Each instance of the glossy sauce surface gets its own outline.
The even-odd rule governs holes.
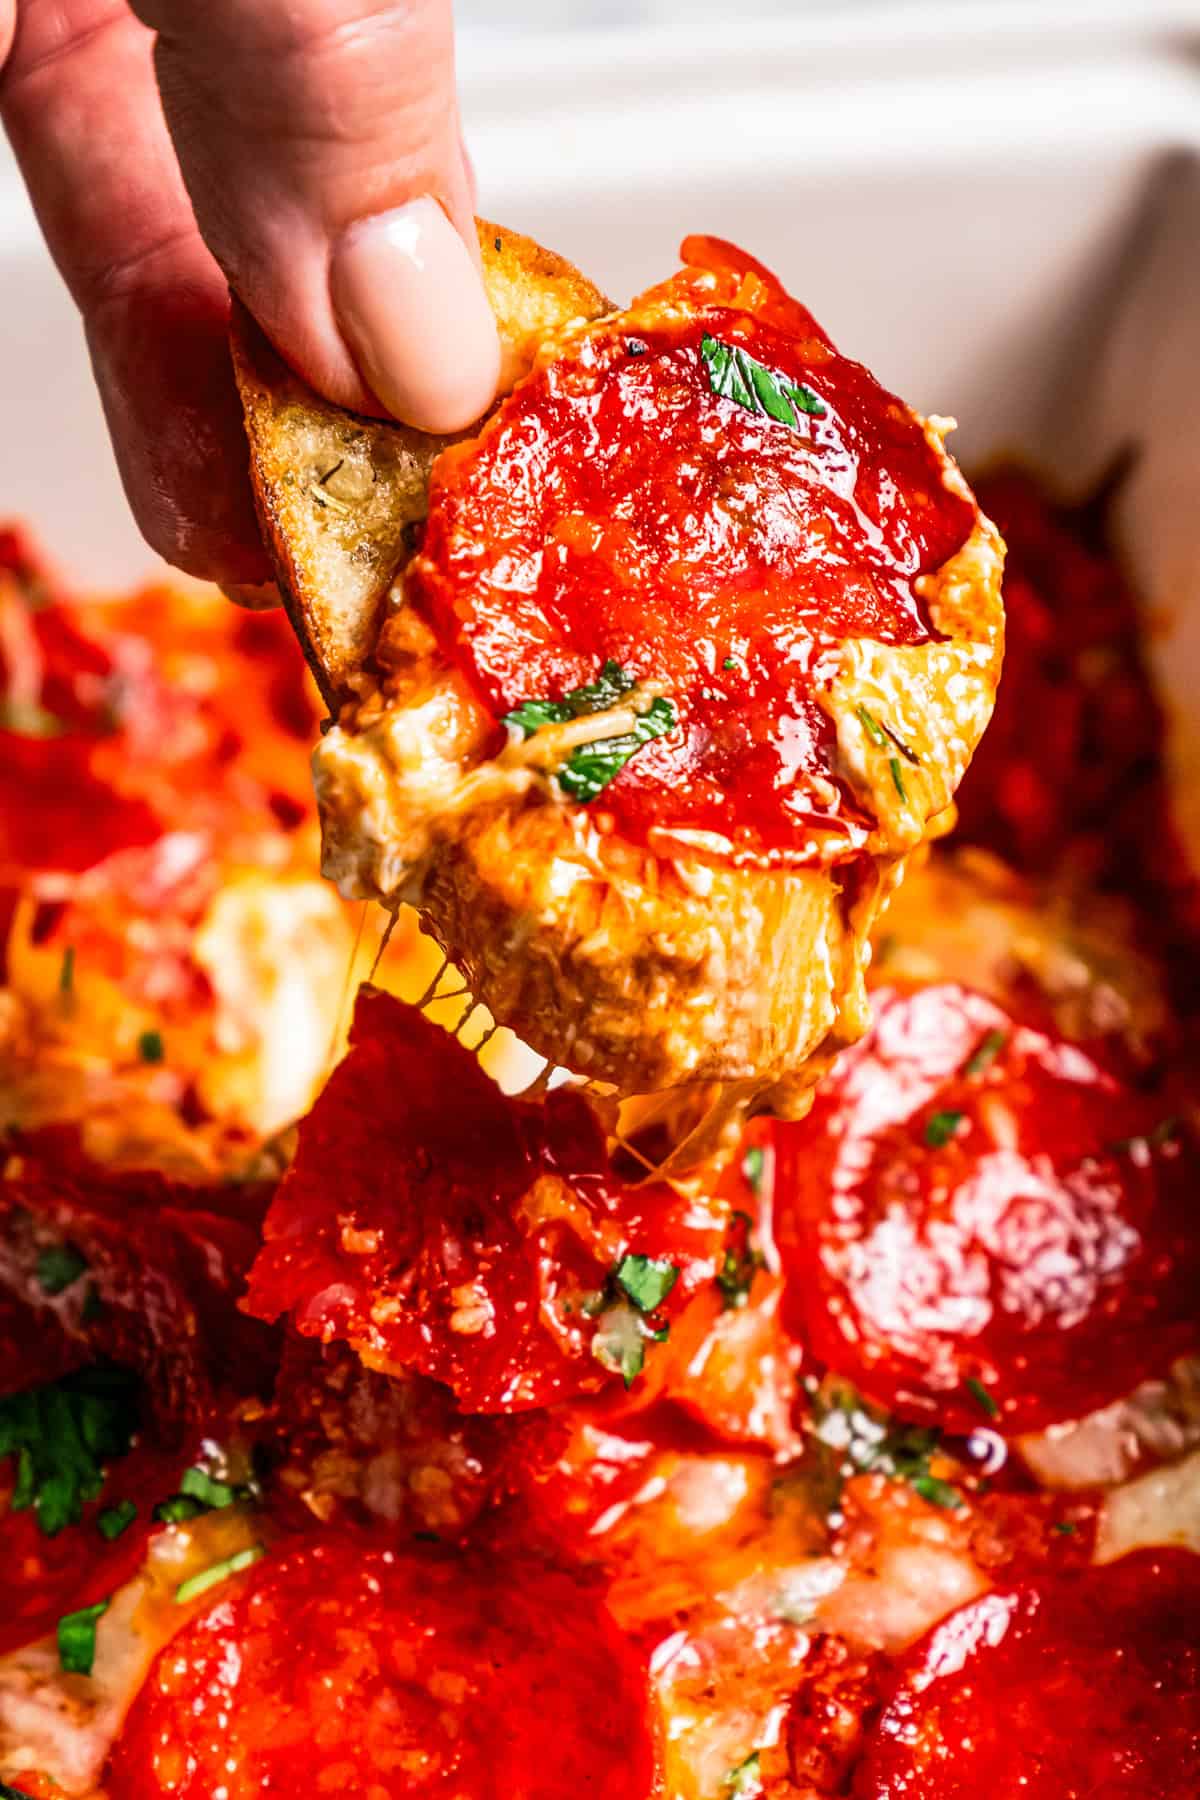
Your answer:
[[[647,1723],[640,1658],[618,1635],[593,1586],[537,1562],[392,1548],[382,1541],[331,1534],[272,1558],[225,1594],[165,1650],[133,1708],[109,1776],[111,1799],[256,1800],[259,1795],[343,1794],[389,1800],[416,1795],[538,1800],[640,1800],[652,1787],[655,1755]]]
[[[995,1416],[1005,1430],[1027,1430],[1086,1413],[1165,1368],[1200,1337],[1194,1304],[1200,1281],[1193,1201],[1198,1165],[1194,1142],[1181,1126],[1163,1117],[1162,1100],[1141,1095],[1102,1068],[1087,1051],[1013,1016],[985,996],[948,984],[908,993],[883,989],[875,995],[873,1033],[841,1057],[805,1122],[778,1128],[777,1233],[795,1296],[794,1318],[819,1359],[900,1414],[968,1432]]]
[[[1037,1800],[1175,1800],[1200,1788],[1200,1655],[1195,1630],[1200,1597],[1200,1558],[1185,1551],[1135,1552],[1113,1565],[1055,1581],[997,1589],[943,1621],[902,1664],[851,1788],[856,1800]]]
[[[692,238],[683,246],[688,267],[616,322],[595,328],[504,400],[475,443],[445,453],[437,467],[422,554],[406,579],[452,656],[497,718],[530,699],[555,699],[594,679],[609,659],[671,699],[676,728],[642,748],[606,788],[599,806],[623,834],[642,840],[653,826],[715,832],[747,859],[769,850],[803,862],[815,826],[853,841],[863,822],[834,778],[832,726],[814,697],[832,678],[836,645],[859,635],[898,645],[924,642],[931,632],[913,582],[942,564],[964,543],[975,517],[973,505],[944,487],[941,467],[916,418],[860,365],[839,355],[815,321],[760,265],[719,240]],[[788,424],[714,391],[704,344],[738,348],[809,395]]]

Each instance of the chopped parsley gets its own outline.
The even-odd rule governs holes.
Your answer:
[[[899,757],[893,755],[889,759],[889,768],[895,789],[901,801],[907,805],[908,797]]]
[[[639,1310],[644,1313],[654,1312],[672,1291],[679,1277],[679,1268],[667,1260],[653,1258],[640,1254],[630,1254],[622,1258],[615,1271],[616,1282]]]
[[[925,1125],[924,1139],[927,1146],[934,1149],[942,1148],[955,1136],[965,1114],[958,1110],[941,1110],[932,1114]]]
[[[823,418],[827,409],[810,387],[759,362],[740,346],[727,344],[706,333],[701,342],[700,353],[707,370],[711,391],[719,397],[731,400],[746,410],[798,430],[801,415]]]
[[[57,1643],[60,1665],[64,1672],[91,1676],[95,1658],[97,1622],[109,1608],[110,1600],[103,1600],[93,1605],[62,1616],[57,1622]]]
[[[198,1516],[208,1510],[200,1501],[192,1496],[178,1493],[154,1506],[152,1517],[155,1522],[172,1525],[182,1523]]]
[[[909,1483],[913,1490],[929,1503],[946,1510],[957,1510],[962,1504],[961,1497],[955,1488],[946,1481],[928,1474],[919,1474],[910,1478]]]
[[[74,945],[69,945],[65,948],[60,968],[59,981],[58,985],[60,994],[65,995],[72,994],[74,987],[74,982],[76,954]]]
[[[742,1160],[741,1171],[744,1178],[756,1197],[761,1195],[765,1164],[765,1153],[762,1145],[754,1145],[747,1149]]]
[[[47,1295],[57,1296],[72,1286],[89,1267],[85,1257],[73,1244],[48,1245],[39,1252],[36,1263],[36,1277],[39,1285]]]
[[[753,1245],[751,1237],[752,1222],[748,1214],[739,1210],[732,1214],[730,1233],[732,1241],[726,1245],[721,1266],[715,1278],[725,1310],[738,1310],[746,1304],[757,1272],[763,1265],[763,1256]]]
[[[0,1781],[0,1800],[31,1800],[30,1796],[23,1790],[18,1789],[10,1784]]]
[[[844,1383],[827,1383],[814,1394],[814,1436],[818,1443],[839,1456],[837,1472],[842,1479],[856,1473],[877,1473],[905,1483],[929,1503],[953,1511],[963,1503],[954,1486],[932,1474],[930,1464],[940,1446],[940,1435],[935,1429],[916,1426],[892,1419],[863,1401],[853,1388]]]
[[[96,1520],[97,1527],[103,1537],[108,1541],[113,1541],[123,1533],[133,1522],[137,1515],[137,1505],[132,1499],[124,1498],[113,1507],[107,1508],[99,1513]]]
[[[991,1029],[985,1036],[965,1064],[962,1072],[965,1077],[969,1078],[982,1074],[1003,1050],[1007,1042],[1007,1034],[1000,1029]]]
[[[885,748],[888,741],[885,732],[864,704],[860,704],[856,709],[856,714],[872,742],[881,748]]]
[[[175,1599],[178,1604],[185,1604],[232,1576],[245,1570],[265,1556],[265,1548],[261,1545],[253,1545],[209,1567],[181,1583],[176,1590]]]
[[[147,1030],[140,1035],[138,1041],[138,1051],[140,1059],[146,1064],[157,1064],[163,1062],[165,1055],[164,1039],[158,1030]]]
[[[184,1471],[176,1493],[155,1507],[153,1517],[158,1522],[169,1524],[182,1523],[203,1513],[227,1508],[248,1497],[249,1490],[216,1478],[200,1466],[194,1465]]]
[[[1055,1521],[1052,1527],[1052,1531],[1058,1535],[1075,1535],[1077,1531],[1077,1526],[1073,1521],[1065,1520]]]
[[[592,1342],[592,1353],[603,1367],[621,1375],[627,1390],[644,1369],[646,1342],[663,1342],[669,1337],[668,1327],[653,1330],[641,1312],[627,1301],[619,1300],[605,1308],[599,1315],[596,1333]]]
[[[0,1459],[13,1455],[17,1462],[16,1480],[9,1507],[13,1512],[33,1507],[41,1532],[50,1537],[80,1521],[84,1504],[99,1497],[103,1487],[106,1461],[128,1452],[138,1423],[135,1378],[121,1371],[93,1367],[57,1382],[0,1399]]]
[[[908,763],[918,767],[921,759],[897,734],[891,727],[877,720],[864,704],[856,706],[856,714],[872,742],[880,748],[886,748],[889,743],[897,749]],[[898,772],[897,760],[892,757],[891,762],[893,777],[902,798],[906,798],[903,787],[902,772]]]
[[[985,1415],[990,1419],[996,1419],[999,1415],[999,1406],[984,1384],[974,1377],[968,1377],[965,1382],[965,1387]]]
[[[636,752],[647,743],[666,734],[674,728],[677,718],[675,706],[670,700],[660,696],[655,698],[648,709],[638,717],[631,732],[577,746],[555,774],[556,785],[570,798],[585,804],[597,797],[625,766]]]
[[[544,725],[563,722],[613,708],[636,684],[636,678],[613,659],[605,660],[597,680],[566,693],[560,701],[544,700],[527,700],[505,716],[502,722],[507,726],[520,728],[526,740]]]
[[[676,725],[676,709],[670,700],[659,696],[638,716],[633,731],[575,746],[554,777],[563,794],[582,803],[595,799],[643,745],[669,732]],[[506,715],[502,721],[507,727],[519,729],[526,741],[545,725],[564,722],[612,709],[637,685],[635,676],[612,659],[606,660],[596,680],[566,693],[561,700],[527,700]]]
[[[733,671],[738,669],[739,665],[736,659],[732,656],[728,656],[723,660],[722,667],[724,671]]]
[[[760,1753],[756,1749],[739,1764],[729,1770],[724,1777],[722,1784],[723,1791],[729,1795],[743,1797],[747,1800],[752,1796],[762,1795],[762,1787],[760,1771]]]

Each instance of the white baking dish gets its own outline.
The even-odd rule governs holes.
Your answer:
[[[1144,451],[1121,511],[1125,542],[1153,620],[1156,664],[1170,711],[1181,820],[1200,857],[1200,727],[1193,696],[1200,676],[1200,6],[1189,4],[979,4],[810,7],[730,24],[728,9],[648,1],[611,9],[611,17],[647,16],[640,25],[545,35],[487,29],[509,12],[475,6],[461,56],[465,111],[486,212],[570,254],[619,298],[667,271],[680,235],[696,228],[732,236],[773,264],[847,349],[918,406],[959,417],[958,453],[969,466],[1003,451],[1024,454],[1068,486],[1083,487],[1131,437]],[[0,160],[0,381],[5,429],[0,440],[0,511],[28,516],[65,568],[96,585],[127,581],[152,568],[123,511],[74,316],[38,243],[12,171]],[[541,8],[595,22],[603,6]]]

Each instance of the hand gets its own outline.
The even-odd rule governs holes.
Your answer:
[[[81,311],[116,454],[133,511],[149,544],[182,569],[229,583],[258,583],[269,578],[248,492],[245,442],[227,347],[228,282],[289,361],[315,388],[342,405],[443,432],[471,423],[495,394],[500,349],[475,262],[472,177],[461,140],[454,84],[451,0],[133,0],[0,0],[0,107],[51,251]]]

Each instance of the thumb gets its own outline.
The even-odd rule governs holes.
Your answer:
[[[137,14],[157,32],[156,66],[164,109],[201,232],[233,288],[289,362],[320,392],[355,411],[388,412],[421,429],[447,433],[472,423],[495,397],[500,347],[478,269],[470,171],[463,151],[455,90],[451,0],[205,0],[134,0]]]

